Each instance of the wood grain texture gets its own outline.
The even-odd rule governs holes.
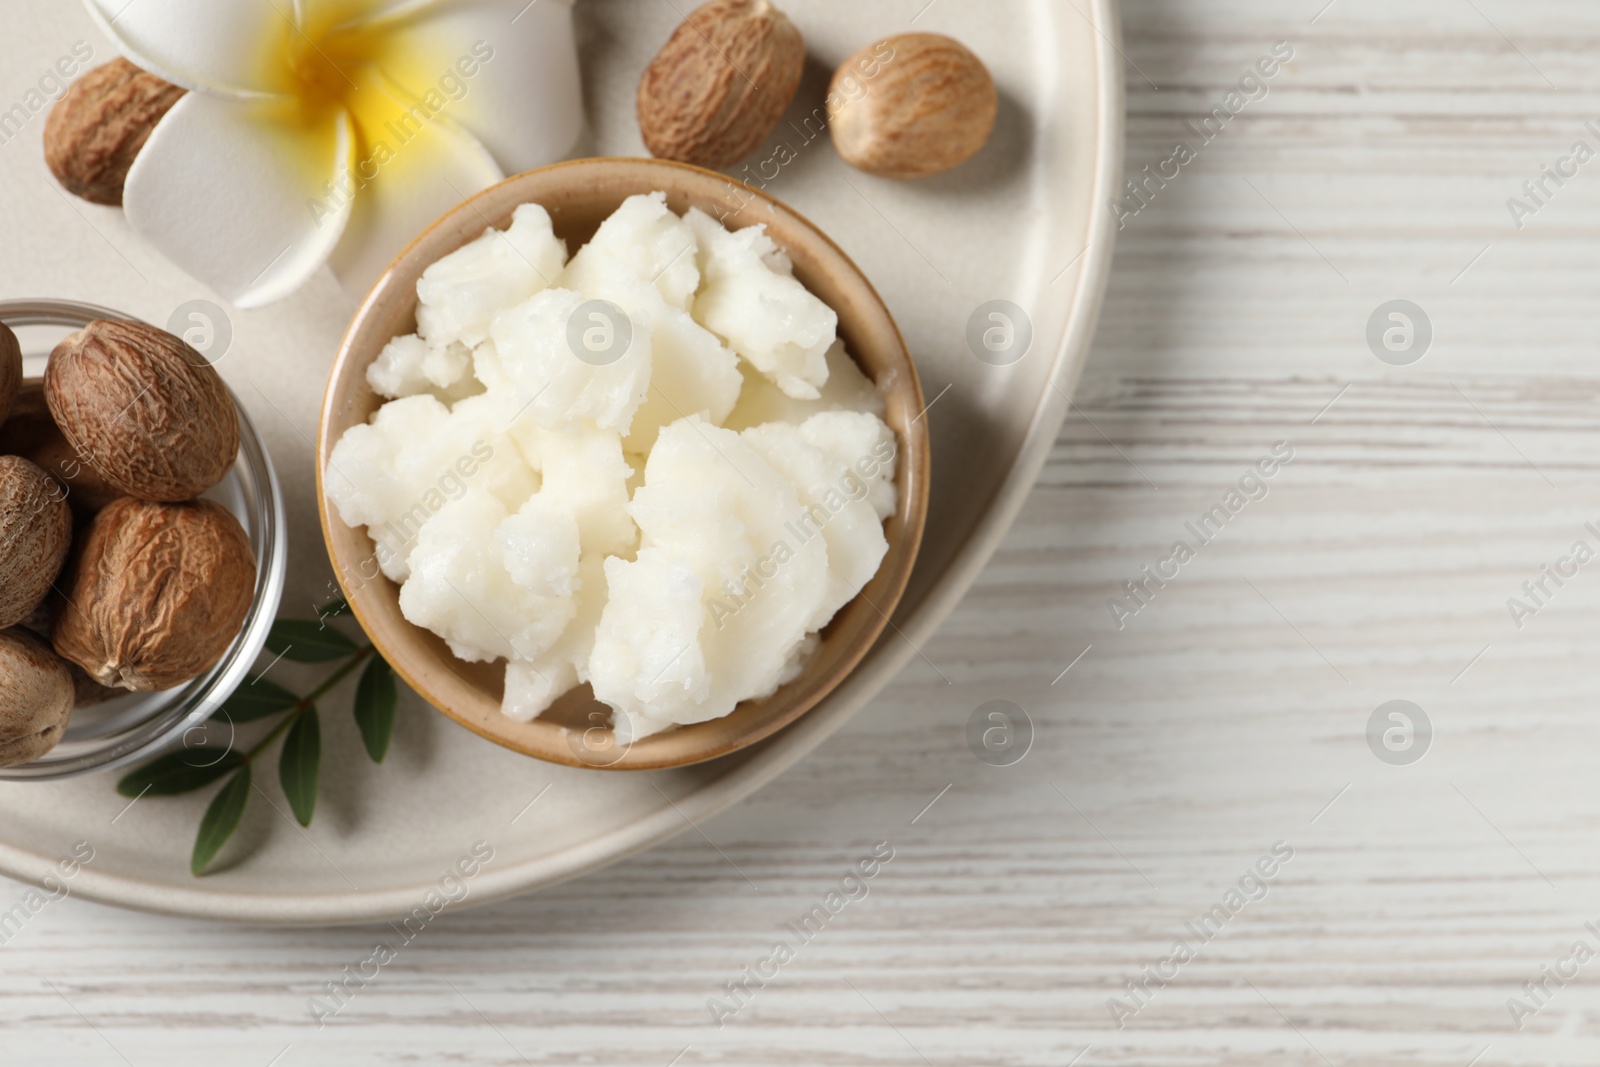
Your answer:
[[[1505,603],[1598,523],[1594,334],[1600,163],[1571,180],[1519,232],[1505,201],[1567,151],[1600,109],[1600,11],[1579,2],[1304,0],[1268,7],[1239,0],[1131,0],[1125,6],[1132,173],[1167,156],[1186,119],[1204,115],[1276,40],[1292,41],[1297,57],[1125,230],[1092,366],[1031,505],[975,591],[892,689],[813,756],[734,812],[595,877],[502,905],[440,916],[319,1031],[306,1001],[396,930],[252,931],[142,917],[69,900],[48,906],[0,950],[0,1062],[147,1063],[256,1063],[1064,1065],[1589,1064],[1600,1058],[1600,996],[1588,964],[1517,1030],[1506,1005],[1600,921],[1600,794],[1591,765],[1599,740],[1591,649],[1600,619],[1600,563],[1578,571],[1519,630]],[[1294,460],[1120,630],[1105,603],[1280,440],[1293,443]],[[720,1029],[706,1007],[880,840],[893,844],[894,859]],[[1247,905],[1119,1030],[1106,1002],[1170,949],[1279,840],[1294,849],[1259,900]],[[1371,311],[1393,297],[1420,303],[1435,324],[1434,349],[1414,367],[1379,364],[1363,340]],[[1017,702],[1037,727],[1033,749],[1014,767],[986,767],[966,747],[967,718],[992,698]],[[1371,711],[1395,697],[1423,706],[1437,732],[1426,758],[1409,767],[1380,763],[1364,739]],[[939,30],[938,4],[916,26]]]

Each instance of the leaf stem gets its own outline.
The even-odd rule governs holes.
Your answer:
[[[247,764],[264,749],[290,729],[315,702],[350,674],[366,659],[374,653],[374,646],[368,645],[359,650],[306,696],[293,705],[290,713],[243,755]]]

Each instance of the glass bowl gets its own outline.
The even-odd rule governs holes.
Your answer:
[[[256,582],[252,604],[239,634],[218,663],[202,675],[175,689],[151,693],[131,693],[75,710],[59,746],[31,763],[0,769],[0,780],[52,780],[111,770],[144,760],[176,744],[207,721],[241,683],[263,648],[278,609],[285,583],[287,542],[283,500],[275,469],[246,411],[234,395],[240,426],[239,458],[225,479],[204,495],[237,516],[255,552]],[[50,351],[61,339],[96,319],[133,320],[121,312],[78,302],[39,299],[0,302],[0,320],[15,331],[22,346],[27,380],[38,379]]]

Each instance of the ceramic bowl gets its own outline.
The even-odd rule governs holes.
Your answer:
[[[381,653],[416,691],[446,715],[482,736],[523,754],[567,765],[618,770],[658,769],[692,764],[737,751],[775,733],[813,708],[844,679],[885,631],[912,571],[926,518],[930,450],[922,394],[912,359],[884,302],[853,262],[807,219],[770,197],[715,172],[659,160],[589,158],[521,174],[480,193],[439,219],[400,253],[361,305],[337,353],[324,400],[318,442],[319,507],[328,551],[355,614]],[[363,529],[348,527],[328,502],[320,482],[332,448],[349,427],[366,422],[383,401],[367,384],[366,370],[390,339],[415,330],[416,284],[424,268],[482,234],[487,226],[506,227],[516,206],[535,202],[549,210],[556,232],[574,253],[628,196],[664,190],[671,208],[681,214],[693,205],[720,217],[732,230],[761,223],[793,260],[795,277],[839,314],[839,335],[886,402],[885,420],[898,437],[898,510],[884,523],[889,548],[875,576],[823,631],[821,645],[799,676],[765,699],[742,702],[729,716],[647,737],[629,746],[617,746],[609,728],[609,709],[595,701],[587,684],[572,691],[532,722],[518,722],[500,713],[505,663],[469,664],[454,658],[444,641],[401,616],[397,585],[373,572],[375,545]]]

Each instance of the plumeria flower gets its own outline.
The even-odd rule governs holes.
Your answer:
[[[583,123],[571,0],[110,0],[85,0],[97,21],[131,63],[189,90],[158,123],[129,171],[122,201],[130,225],[168,258],[241,308],[282,299],[327,262],[348,289],[361,292],[401,248],[444,211],[507,175],[561,159],[573,149]]]

